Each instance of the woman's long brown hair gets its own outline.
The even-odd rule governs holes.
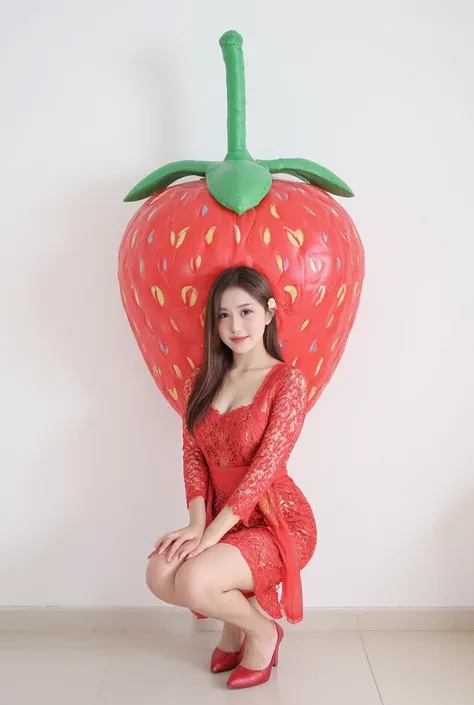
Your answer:
[[[233,353],[221,340],[218,333],[220,303],[223,294],[228,288],[237,287],[244,290],[267,310],[269,299],[273,297],[271,286],[265,276],[255,269],[243,266],[225,269],[217,278],[213,284],[206,302],[204,336],[205,340],[204,349],[204,359],[190,395],[186,411],[186,422],[188,429],[192,433],[195,425],[208,411],[214,399],[220,390],[233,361]],[[276,318],[274,315],[272,320],[265,328],[263,339],[265,350],[276,360],[284,362],[279,344]]]

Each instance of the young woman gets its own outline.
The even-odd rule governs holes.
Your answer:
[[[233,689],[261,684],[269,679],[272,666],[276,666],[283,629],[274,620],[284,616],[291,623],[301,621],[303,614],[300,572],[313,555],[316,545],[316,523],[308,502],[288,475],[286,464],[303,426],[307,397],[307,384],[304,375],[297,369],[285,364],[280,352],[275,314],[276,306],[268,280],[253,268],[238,267],[226,270],[215,281],[208,297],[205,320],[205,348],[203,365],[188,381],[186,388],[186,410],[183,432],[183,462],[186,497],[190,518],[188,527],[164,535],[156,544],[147,566],[147,584],[155,596],[170,604],[187,607],[199,618],[211,617],[225,622],[222,637],[212,656],[210,669],[214,672],[234,670],[226,684]],[[255,597],[261,611],[248,600]],[[281,599],[276,590],[281,585]]]

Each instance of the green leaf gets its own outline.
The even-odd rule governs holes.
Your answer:
[[[160,191],[179,179],[189,176],[205,176],[207,170],[212,164],[212,162],[193,161],[180,161],[170,163],[158,169],[147,176],[134,187],[124,199],[125,202],[137,201],[147,198]]]
[[[223,206],[235,212],[239,215],[257,206],[268,193],[272,184],[272,178],[265,164],[258,164],[254,161],[236,160],[228,160],[223,162],[213,164],[207,169],[206,177],[208,189],[214,198]]]
[[[268,168],[271,174],[278,173],[285,173],[292,175],[320,188],[334,195],[345,197],[351,197],[355,195],[347,184],[326,168],[309,160],[297,158],[289,158],[266,161],[258,160],[257,163]]]

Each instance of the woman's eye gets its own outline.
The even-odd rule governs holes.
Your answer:
[[[253,312],[251,309],[244,309],[243,312],[246,316],[247,315]]]
[[[227,314],[226,313],[222,313],[219,315],[219,319],[221,319],[221,320],[227,316]]]

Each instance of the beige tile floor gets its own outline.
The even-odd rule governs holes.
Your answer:
[[[226,674],[213,675],[207,671],[208,658],[217,638],[216,633],[200,632],[187,636],[168,633],[144,633],[115,636],[92,634],[0,634],[0,705],[222,705],[240,703],[248,705],[405,705],[474,705],[474,632],[294,632],[286,636],[281,647],[280,662],[269,683],[252,689],[236,692],[225,689]]]

